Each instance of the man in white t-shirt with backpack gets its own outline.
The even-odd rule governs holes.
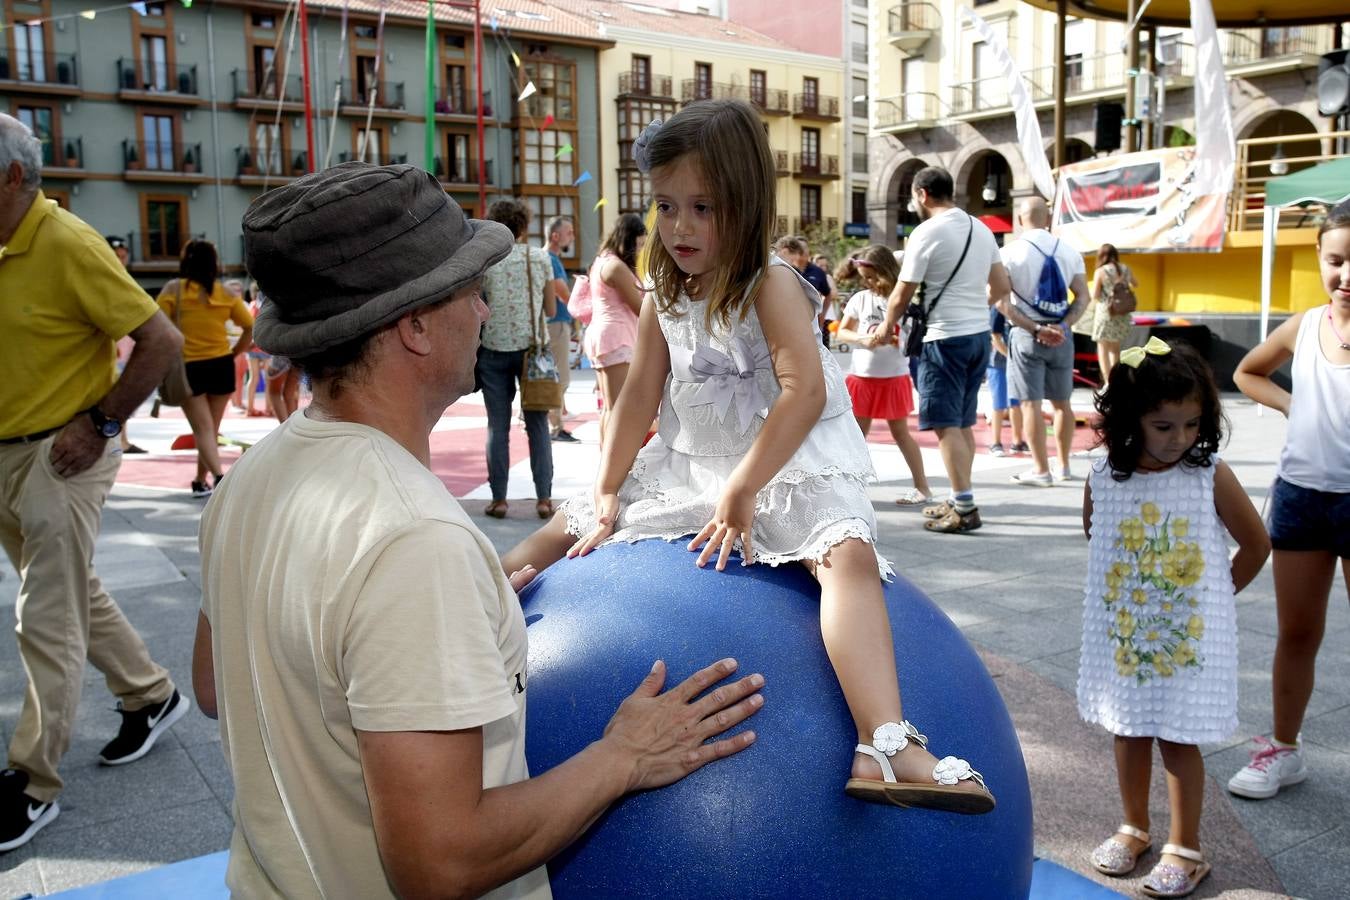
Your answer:
[[[1019,237],[1002,248],[1001,257],[1012,283],[1012,294],[999,307],[1013,326],[1009,339],[1008,381],[1010,393],[1019,397],[1034,467],[1013,477],[1014,483],[1043,487],[1071,478],[1069,458],[1074,426],[1071,404],[1074,352],[1070,328],[1087,306],[1088,291],[1082,255],[1047,231],[1050,219],[1047,203],[1039,197],[1027,197],[1018,204],[1018,221],[1023,231]],[[1041,410],[1041,401],[1049,401],[1055,410],[1054,427],[1059,456],[1057,472],[1051,474]]]

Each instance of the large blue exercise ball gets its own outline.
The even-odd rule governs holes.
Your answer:
[[[1033,860],[1032,810],[1025,767],[1014,728],[991,677],[953,623],[911,583],[901,577],[886,588],[906,717],[925,733],[933,754],[964,757],[983,774],[998,803],[994,812],[980,816],[875,805],[845,795],[856,732],[820,638],[818,585],[801,566],[729,566],[725,572],[698,568],[683,542],[646,541],[604,547],[583,558],[562,561],[543,572],[523,594],[530,644],[526,756],[535,774],[557,765],[598,739],[614,711],[661,657],[668,664],[668,687],[717,659],[734,656],[742,674],[763,672],[765,705],[747,724],[759,737],[747,751],[705,767],[674,786],[625,797],[548,867],[555,898],[738,898],[754,897],[1001,898],[1028,896]]]

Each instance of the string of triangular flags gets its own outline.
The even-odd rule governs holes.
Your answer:
[[[150,0],[133,0],[133,2],[124,3],[57,15],[18,18],[8,21],[0,22],[0,31],[21,25],[34,26],[45,23],[80,18],[93,21],[98,15],[133,8],[141,17],[150,15],[147,4]],[[183,8],[191,8],[194,0],[177,0]]]

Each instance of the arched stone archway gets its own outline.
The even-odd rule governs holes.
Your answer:
[[[1323,153],[1322,142],[1317,125],[1298,112],[1282,108],[1269,111],[1264,115],[1244,123],[1244,131],[1238,133],[1239,139],[1263,139],[1268,142],[1247,145],[1248,175],[1255,177],[1289,174],[1316,164],[1316,158]],[[1288,135],[1290,140],[1279,140]]]
[[[955,182],[958,201],[971,215],[982,218],[997,234],[1001,226],[1004,233],[1012,230],[1012,217],[1013,191],[1019,187],[1015,184],[1013,171],[1007,158],[997,150],[986,148],[970,156],[957,174]]]
[[[908,210],[912,181],[915,174],[930,163],[922,159],[907,155],[897,155],[878,173],[869,193],[869,222],[871,226],[873,239],[891,246],[896,246],[901,235],[900,227],[904,226],[910,230],[919,223],[918,217]]]
[[[1068,165],[1092,158],[1096,155],[1096,151],[1087,141],[1077,138],[1065,138],[1065,153],[1064,164]],[[1046,144],[1045,153],[1052,167],[1054,166],[1054,144]]]

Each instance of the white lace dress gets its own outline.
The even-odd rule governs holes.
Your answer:
[[[694,535],[711,519],[729,476],[751,447],[781,389],[770,362],[769,349],[753,306],[744,320],[711,334],[704,327],[704,303],[682,295],[676,313],[659,315],[660,327],[669,347],[672,368],[664,389],[657,434],[639,453],[618,494],[621,506],[616,531],[606,543],[656,538],[670,540]],[[876,478],[863,436],[854,419],[842,372],[828,350],[821,345],[816,320],[821,300],[813,287],[798,275],[803,291],[801,314],[813,322],[828,395],[820,418],[790,460],[758,494],[752,531],[754,562],[771,564],[820,559],[835,545],[852,537],[875,543],[876,519],[865,485]],[[580,537],[596,527],[592,495],[571,498],[562,505],[569,532]],[[878,566],[884,578],[892,575],[890,564],[878,554]],[[774,257],[774,265],[788,265]]]
[[[1214,467],[1176,466],[1158,473],[1136,473],[1124,482],[1114,481],[1105,460],[1098,460],[1089,476],[1093,506],[1077,698],[1081,717],[1119,736],[1149,736],[1184,744],[1213,743],[1227,738],[1237,727],[1237,636],[1235,602],[1224,530],[1214,506]]]

